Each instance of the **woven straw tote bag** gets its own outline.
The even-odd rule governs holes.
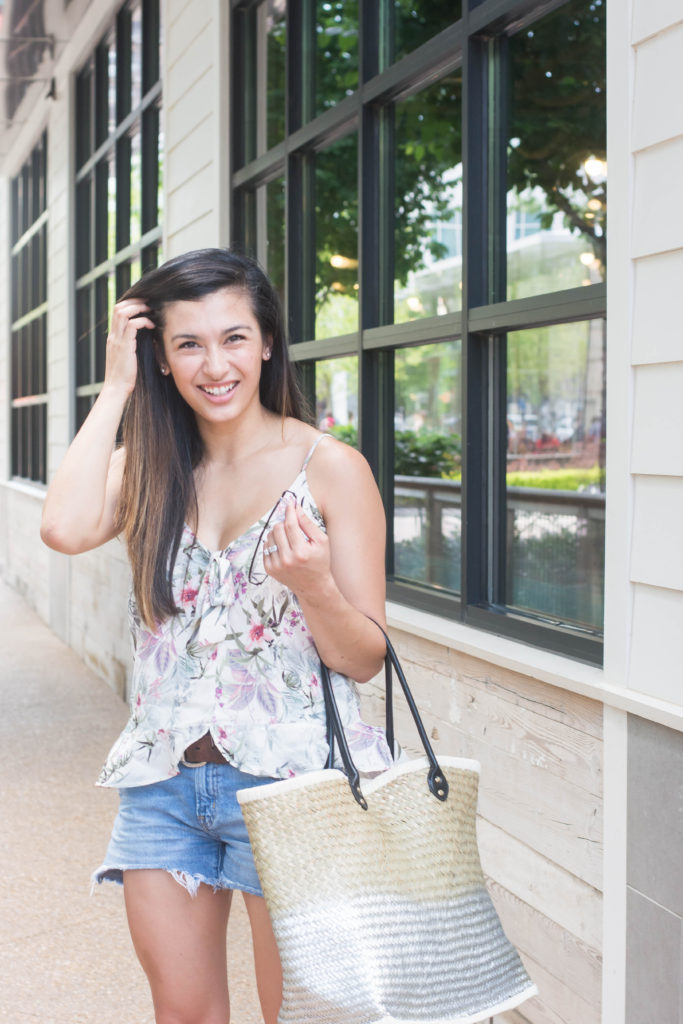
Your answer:
[[[387,738],[393,751],[392,663],[399,678],[427,756],[399,763],[362,786],[348,750],[327,669],[321,666],[331,750],[327,768],[238,793],[282,961],[284,998],[277,1024],[473,1024],[513,1008],[537,992],[505,934],[487,891],[478,853],[475,823],[479,770],[477,761],[445,756],[437,762],[394,650],[387,637]],[[344,770],[332,768],[336,740]]]

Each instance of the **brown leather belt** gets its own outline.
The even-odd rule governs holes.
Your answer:
[[[208,763],[223,764],[227,762],[214,743],[213,738],[209,732],[208,732],[197,741],[193,743],[185,750],[183,758],[184,763],[197,767]]]

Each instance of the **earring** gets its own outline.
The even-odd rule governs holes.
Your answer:
[[[271,357],[271,350],[266,350],[263,355],[263,360],[266,361],[270,359]]]
[[[166,376],[169,372],[168,368],[164,367],[160,367],[160,368],[162,375]]]

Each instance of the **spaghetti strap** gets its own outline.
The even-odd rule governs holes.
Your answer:
[[[303,463],[302,472],[306,469],[308,464],[314,453],[319,443],[325,439],[334,436],[328,433],[323,433],[317,438],[309,450],[307,454]]]

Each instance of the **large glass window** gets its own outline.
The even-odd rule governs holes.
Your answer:
[[[458,68],[436,83],[391,108],[395,113],[394,287],[393,323],[401,323],[418,318],[437,316],[461,309],[462,271],[461,221],[462,201],[461,125],[461,74]]]
[[[266,264],[284,297],[292,344],[319,425],[361,448],[375,470],[387,512],[390,598],[596,663],[601,658],[604,541],[606,148],[605,141],[605,0],[568,0],[554,4],[500,0],[495,5],[470,2],[466,20],[460,0],[360,3],[234,0],[232,34],[234,49],[233,188],[236,237]]]
[[[157,264],[160,239],[162,152],[160,125],[161,84],[159,55],[160,39],[159,0],[139,0],[124,5],[76,79],[76,115],[79,128],[76,137],[76,425],[82,424],[100,390],[104,375],[105,341],[112,308],[117,298],[144,270]]]
[[[507,340],[507,503],[506,601],[509,606],[592,629],[600,629],[603,619],[604,518],[605,498],[605,320],[593,320],[509,333]]]
[[[515,34],[509,42],[509,78],[510,114],[507,163],[507,297],[512,299],[595,283],[605,279],[606,157],[605,110],[604,4],[574,0]]]
[[[41,483],[46,483],[47,343],[47,222],[46,193],[47,165],[47,135],[43,134],[42,138],[11,183],[11,471],[13,476]]]
[[[456,593],[460,593],[461,579],[461,380],[460,342],[443,343],[401,349],[395,354],[394,473],[394,570],[396,578],[430,585]]]

